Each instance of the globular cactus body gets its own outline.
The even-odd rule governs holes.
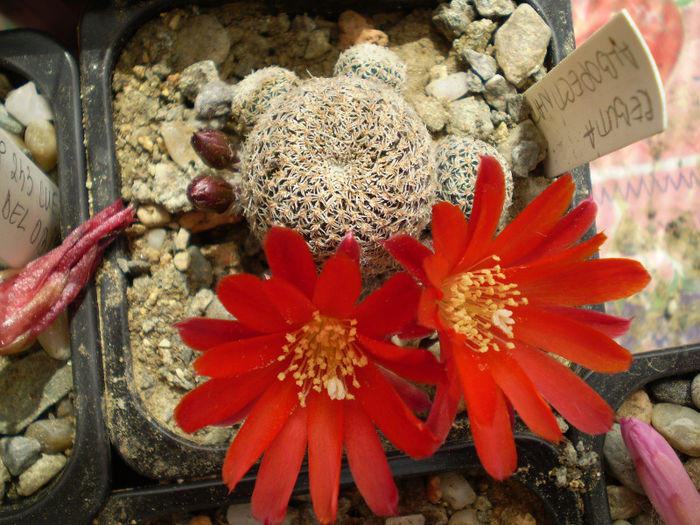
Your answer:
[[[376,80],[384,83],[400,92],[404,90],[406,82],[406,66],[396,53],[385,47],[370,43],[363,43],[351,47],[341,53],[334,67],[334,75]]]

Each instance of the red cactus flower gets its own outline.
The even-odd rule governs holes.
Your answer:
[[[0,354],[11,353],[22,350],[29,342],[50,325],[75,298],[89,280],[100,261],[105,248],[115,239],[117,234],[134,221],[134,208],[123,208],[122,201],[118,201],[73,230],[60,245],[41,257],[31,262],[23,269],[0,284]]]
[[[589,310],[571,307],[623,298],[643,289],[650,277],[639,263],[625,259],[591,259],[606,237],[602,233],[576,244],[593,223],[597,206],[588,198],[565,216],[575,189],[570,174],[557,179],[495,238],[505,194],[503,172],[496,160],[483,156],[478,175],[472,212],[469,222],[458,208],[445,202],[433,206],[433,252],[410,237],[399,235],[386,242],[386,247],[425,287],[420,300],[418,322],[439,332],[441,358],[446,367],[446,380],[440,385],[427,423],[437,437],[444,439],[454,419],[459,399],[463,393],[478,455],[487,471],[499,481],[511,475],[517,463],[510,413],[512,406],[534,433],[556,442],[562,437],[549,403],[578,428],[591,434],[607,432],[614,419],[613,411],[591,388],[572,371],[547,354],[556,354],[593,370],[613,373],[629,368],[631,354],[611,339],[627,331],[630,321]]]
[[[235,422],[247,416],[229,448],[223,467],[223,480],[231,490],[264,452],[252,497],[253,516],[264,523],[281,523],[307,447],[310,488],[315,513],[322,523],[331,523],[336,515],[343,444],[355,482],[370,508],[378,515],[395,514],[398,496],[375,426],[397,447],[413,457],[427,456],[438,444],[425,425],[410,410],[430,408],[424,393],[400,378],[436,384],[442,376],[442,367],[430,352],[419,349],[402,348],[385,341],[387,335],[397,332],[414,317],[421,290],[407,273],[399,273],[357,305],[361,289],[358,246],[350,234],[335,254],[328,259],[318,277],[310,250],[301,236],[292,230],[274,227],[263,242],[272,277],[264,281],[250,274],[230,275],[221,281],[216,292],[224,306],[236,317],[237,321],[191,318],[176,325],[185,344],[204,352],[193,365],[199,374],[213,378],[185,396],[175,410],[175,419],[184,431],[191,432],[210,424]]]

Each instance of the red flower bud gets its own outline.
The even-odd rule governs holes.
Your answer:
[[[211,129],[201,129],[193,134],[191,142],[194,148],[203,160],[210,166],[217,169],[222,169],[229,168],[234,164],[239,161],[233,141],[229,135],[222,131]]]
[[[218,213],[223,213],[230,207],[234,200],[234,193],[233,188],[228,182],[217,176],[210,174],[201,174],[194,178],[188,187],[187,194],[188,199],[196,209],[211,211]]]

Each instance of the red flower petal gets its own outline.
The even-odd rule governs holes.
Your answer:
[[[423,268],[423,260],[433,252],[417,240],[405,234],[392,236],[389,240],[383,242],[384,246],[389,252],[402,266],[422,283],[427,284],[427,280]]]
[[[283,355],[282,346],[287,343],[284,333],[277,333],[238,340],[215,347],[204,353],[192,364],[198,374],[210,377],[227,377],[234,376],[265,367],[276,361],[279,356]]]
[[[540,309],[550,311],[586,325],[594,329],[599,331],[609,337],[614,338],[618,337],[627,332],[632,320],[607,314],[598,311],[575,307],[541,306]]]
[[[362,281],[358,265],[343,253],[330,256],[324,265],[313,295],[313,304],[319,309],[322,314],[338,318],[346,318],[351,314],[358,300],[362,287]]]
[[[554,416],[549,406],[537,390],[531,381],[516,361],[504,349],[499,352],[487,352],[484,358],[489,364],[494,379],[499,388],[503,391],[507,398],[525,423],[534,433],[548,440],[558,442],[561,438],[561,432]]]
[[[370,362],[367,366],[356,369],[356,376],[361,386],[355,390],[355,394],[367,413],[381,431],[395,446],[414,458],[426,457],[434,452],[439,445],[424,423],[413,415],[375,365]]]
[[[309,298],[305,295],[297,288],[285,280],[274,276],[267,280],[263,281],[263,286],[268,298],[286,321],[290,327],[297,327],[304,324],[310,320],[315,309]]]
[[[487,369],[482,370],[483,363],[468,349],[455,349],[454,357],[467,408],[472,433],[479,458],[486,471],[494,478],[501,481],[509,477],[517,467],[517,456],[509,412],[505,399]]]
[[[274,276],[282,278],[291,283],[304,293],[308,298],[312,297],[317,278],[316,267],[307,243],[300,234],[288,228],[272,227],[265,237],[264,244],[264,249],[269,267]]]
[[[566,211],[571,201],[575,188],[571,175],[567,174],[559,178],[551,184],[512,221],[497,237],[489,250],[500,257],[502,266],[507,266],[532,250],[533,243],[537,243],[550,232]]]
[[[343,433],[346,453],[349,466],[358,489],[374,514],[384,517],[396,514],[399,496],[384,451],[373,424],[358,402],[350,401],[345,402]]]
[[[224,306],[230,312],[242,323],[257,331],[266,333],[284,331],[290,327],[264,291],[263,281],[251,274],[237,274],[225,277],[220,282],[217,288],[217,295]]]
[[[284,426],[299,401],[297,394],[298,388],[292,379],[288,379],[284,381],[274,381],[261,397],[235,437],[226,454],[222,471],[222,479],[231,492],[243,476],[268,447]]]
[[[418,387],[386,369],[380,368],[381,373],[385,377],[392,387],[397,393],[401,399],[412,412],[421,412],[428,411],[431,407],[431,401],[428,395]]]
[[[605,302],[625,298],[643,289],[649,282],[650,276],[639,262],[629,259],[606,258],[578,262],[568,265],[557,273],[524,283],[518,281],[518,288],[525,297],[547,304],[565,306],[575,306]]]
[[[498,226],[502,212],[505,195],[505,178],[500,164],[493,157],[482,156],[479,168],[474,194],[474,202],[467,230],[467,247],[464,254],[454,271],[463,271],[484,257]]]
[[[627,370],[632,360],[630,353],[616,342],[600,332],[586,325],[561,315],[548,311],[530,307],[519,307],[514,309],[512,318],[515,322],[512,326],[515,339],[561,356],[574,362],[593,370],[612,373]]]
[[[330,399],[325,392],[317,393],[312,391],[308,398],[309,406],[308,431],[308,439],[309,483],[313,506],[317,519],[323,523],[331,523],[335,521],[337,510],[342,451],[343,423],[343,411],[344,403]]]
[[[450,359],[445,364],[446,375],[444,380],[439,384],[436,393],[427,422],[427,425],[438,441],[441,443],[445,441],[455,419],[459,402],[462,398],[462,394],[458,377],[455,367],[454,360]]]
[[[521,344],[517,344],[513,354],[516,359],[548,402],[565,418],[578,429],[591,434],[600,434],[608,431],[614,421],[614,413],[610,406],[584,381],[574,372],[545,353],[529,346]]]
[[[512,264],[521,265],[550,256],[570,247],[582,237],[590,228],[594,223],[597,210],[597,206],[591,198],[587,198],[560,220],[543,241],[533,247],[531,251]]]
[[[460,208],[447,202],[441,202],[433,206],[432,211],[432,224],[433,242],[435,253],[438,254],[447,261],[448,269],[452,269],[454,266],[463,256],[467,246],[467,222],[463,212]]]
[[[390,343],[381,342],[358,333],[358,341],[361,347],[372,356],[373,360],[382,366],[409,380],[418,382],[436,384],[443,376],[443,367],[436,359],[434,355],[423,349],[400,347]]]
[[[175,409],[174,417],[180,427],[186,432],[190,433],[209,425],[221,422],[240,411],[259,396],[275,378],[281,369],[281,365],[251,372],[234,378],[219,378],[211,379],[185,395]]]
[[[423,261],[423,267],[428,281],[425,285],[431,285],[439,290],[444,280],[448,275],[450,271],[450,264],[442,255],[438,254],[427,256]]]
[[[172,325],[177,329],[182,340],[186,345],[196,350],[205,351],[216,346],[241,339],[260,335],[260,333],[236,321],[220,319],[200,318],[190,318]]]
[[[435,330],[441,328],[442,325],[440,321],[438,309],[438,302],[440,298],[439,293],[435,288],[426,288],[423,292],[420,298],[418,309],[418,324],[431,328]]]
[[[374,291],[359,304],[352,315],[358,322],[357,331],[367,336],[379,338],[396,332],[409,323],[414,317],[420,295],[420,289],[414,280],[407,273],[398,273],[393,276],[380,288]]]
[[[305,454],[307,442],[307,410],[298,406],[263,456],[257,476],[251,500],[252,515],[259,521],[263,523],[281,523],[284,519],[289,501]]]
[[[349,257],[355,264],[359,265],[360,263],[361,251],[359,245],[355,239],[352,230],[349,230],[342,241],[338,246],[336,253],[342,253]]]

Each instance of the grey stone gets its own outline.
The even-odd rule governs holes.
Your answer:
[[[60,418],[65,417],[75,417],[73,403],[70,396],[65,396],[56,406],[56,416]]]
[[[212,60],[204,60],[190,65],[181,72],[177,87],[187,100],[194,102],[198,93],[206,84],[219,80],[219,72],[215,62]]]
[[[507,103],[506,112],[510,115],[514,122],[520,122],[529,116],[529,109],[525,103],[524,105],[524,98],[521,93],[516,93],[507,97]]]
[[[700,408],[700,373],[693,378],[691,385],[691,395],[693,403],[697,408]]]
[[[648,424],[651,422],[651,418],[653,407],[652,403],[647,393],[643,390],[639,390],[629,395],[622,403],[616,412],[617,419],[624,417],[632,417],[640,420]]]
[[[442,500],[448,503],[453,509],[457,510],[462,509],[471,504],[476,500],[476,494],[470,484],[461,474],[454,472],[447,472],[439,475],[440,483],[439,489],[442,494]]]
[[[470,23],[465,33],[453,42],[453,48],[456,53],[463,56],[468,48],[483,53],[490,42],[492,34],[497,29],[497,24],[491,20],[485,19],[480,19]]]
[[[196,164],[202,162],[199,156],[191,144],[192,137],[196,130],[192,123],[180,121],[169,121],[162,124],[159,130],[168,153],[174,162],[184,169],[191,163]]]
[[[691,458],[684,463],[684,467],[690,478],[698,491],[700,491],[700,458]]]
[[[209,288],[213,281],[213,268],[210,262],[201,252],[197,246],[191,246],[187,248],[187,252],[190,256],[191,260],[188,274],[190,286],[195,290],[199,290],[201,288]]]
[[[452,0],[449,4],[445,3],[439,5],[434,14],[432,20],[436,27],[450,40],[451,40],[465,33],[469,25],[473,20],[475,15],[473,7],[468,0]]]
[[[206,310],[215,297],[215,293],[209,288],[201,288],[190,300],[187,307],[187,316],[190,317],[203,316]]]
[[[66,456],[60,454],[42,454],[41,458],[36,461],[33,465],[19,476],[18,489],[18,493],[23,496],[28,496],[34,493],[47,483],[59,473],[67,462]]]
[[[447,131],[450,133],[458,133],[471,135],[480,138],[487,138],[492,132],[494,128],[491,120],[489,107],[483,99],[479,96],[470,96],[456,101],[449,104],[448,109],[449,119],[447,125]]]
[[[498,66],[496,60],[491,56],[468,48],[464,50],[462,55],[469,64],[471,68],[479,77],[485,81],[489,80],[496,74]]]
[[[24,130],[24,125],[16,119],[10,115],[6,108],[4,104],[0,103],[0,127],[13,134],[19,136],[21,136]]]
[[[231,40],[229,34],[216,17],[208,14],[203,14],[188,19],[188,23],[180,30],[173,54],[177,61],[175,65],[176,70],[180,71],[193,64],[204,60],[211,59],[219,66],[227,57],[231,47]]]
[[[421,514],[410,514],[412,515],[399,516],[387,518],[385,521],[385,525],[424,525],[426,522],[425,516]]]
[[[157,203],[161,205],[170,213],[177,213],[192,208],[187,198],[187,187],[189,183],[189,179],[171,163],[167,162],[161,162],[155,166],[154,170],[153,185],[152,192]]]
[[[481,16],[489,18],[490,17],[497,17],[508,16],[515,10],[516,6],[515,2],[512,0],[474,0],[476,10]]]
[[[449,101],[456,100],[465,95],[469,90],[469,78],[466,72],[457,72],[441,78],[434,80],[427,85],[425,89],[425,93],[440,100]]]
[[[524,177],[528,176],[529,172],[540,162],[545,158],[547,149],[547,143],[535,126],[531,120],[525,120],[512,128],[507,138],[497,148],[499,151],[510,164],[513,175]],[[536,155],[532,153],[536,151]]]
[[[672,378],[658,380],[652,383],[649,387],[650,394],[656,402],[663,402],[692,406],[691,383],[691,379]]]
[[[5,367],[0,377],[0,392],[5,392],[0,408],[0,434],[10,435],[19,433],[49,407],[68,394],[72,387],[72,371],[70,363],[54,360],[43,351],[39,351],[17,360],[13,361]]]
[[[195,99],[194,108],[197,115],[201,118],[210,119],[214,117],[219,117],[227,115],[231,113],[231,106],[234,96],[234,91],[232,86],[220,80],[216,80],[208,83],[202,87]]]
[[[654,406],[652,414],[652,423],[656,430],[664,436],[674,448],[681,452],[695,457],[700,456],[700,412],[688,407],[669,403],[659,403]]]
[[[485,84],[484,97],[489,105],[495,109],[501,111],[506,111],[509,98],[517,93],[517,89],[511,84],[501,75],[495,74]]]
[[[497,62],[510,82],[518,87],[529,76],[537,71],[543,63],[551,36],[551,30],[530,5],[522,3],[496,32],[494,40]]]
[[[633,525],[660,525],[661,523],[658,517],[655,513],[642,513],[637,516],[631,519],[630,522]]]
[[[184,250],[188,247],[191,236],[191,234],[189,230],[183,227],[181,227],[178,231],[175,237],[174,242],[174,246],[176,250]]]
[[[615,423],[610,431],[606,433],[603,448],[603,453],[609,469],[619,482],[631,490],[639,494],[644,494],[644,490],[638,477],[634,463],[629,452],[624,443],[621,433],[619,424]]]
[[[16,476],[20,474],[24,471],[37,460],[41,451],[41,445],[37,440],[30,437],[20,436],[16,436],[10,438],[3,442],[2,451],[2,461],[12,475]]]
[[[425,124],[428,129],[432,132],[439,132],[444,128],[448,119],[448,115],[446,110],[442,103],[433,97],[426,96],[421,93],[412,95],[409,101]]]
[[[472,508],[457,511],[449,518],[448,525],[482,525],[482,523],[479,519],[477,514],[477,510]]]
[[[73,447],[75,434],[75,429],[73,420],[69,418],[58,418],[54,419],[44,419],[36,421],[30,425],[25,432],[25,436],[35,438],[41,445],[41,451],[48,453],[52,453],[63,452],[67,449]]]
[[[616,520],[611,524],[614,525],[631,525],[631,523],[629,521],[625,520]]]
[[[308,43],[303,57],[308,60],[314,60],[319,59],[329,52],[332,48],[330,41],[330,28],[322,28],[311,31],[308,38]]]
[[[10,115],[20,122],[25,126],[37,121],[44,120],[48,120],[52,121],[54,117],[52,109],[46,97],[38,93],[34,82],[28,82],[11,91],[7,96],[5,100],[5,106]]]
[[[633,518],[642,512],[643,508],[644,498],[623,486],[609,485],[606,488],[610,510],[612,520],[625,519]]]

